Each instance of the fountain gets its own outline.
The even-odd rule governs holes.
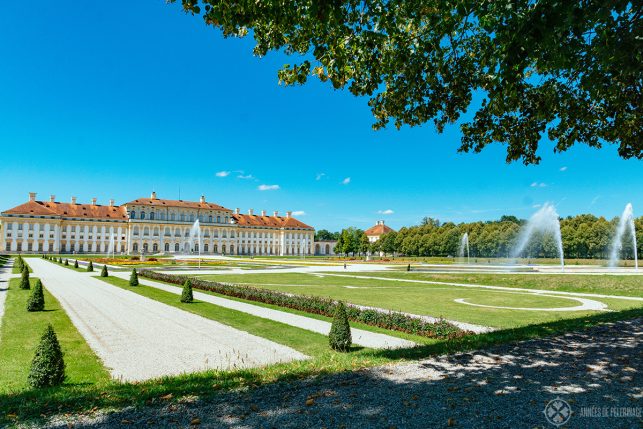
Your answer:
[[[200,269],[201,263],[201,232],[200,225],[198,217],[193,224],[189,232],[189,252],[193,252],[195,240],[198,240],[198,252],[199,258],[198,263]]]
[[[638,271],[637,245],[634,221],[633,208],[631,203],[628,203],[625,208],[620,218],[611,246],[609,266],[613,268],[617,266],[620,253],[623,247],[623,239],[625,234],[629,231],[632,238],[632,243],[635,266],[635,270]]]
[[[561,271],[564,271],[564,259],[561,232],[560,229],[559,217],[553,205],[546,203],[535,213],[534,213],[527,223],[522,229],[519,235],[516,247],[514,249],[513,258],[517,259],[525,249],[533,237],[535,233],[551,234],[555,241],[557,248],[558,255],[560,260]]]
[[[458,252],[458,256],[462,262],[463,260],[464,262],[465,251],[466,249],[466,260],[468,265],[470,262],[469,241],[469,239],[468,232],[465,232],[461,239],[459,248]]]
[[[109,257],[110,253],[112,255],[112,259],[114,259],[115,245],[115,243],[114,232],[110,233],[110,238],[107,250],[107,256]]]

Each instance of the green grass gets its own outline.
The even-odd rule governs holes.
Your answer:
[[[15,395],[0,394],[0,424],[22,422],[41,422],[42,417],[62,413],[91,413],[97,410],[168,403],[164,395],[172,394],[170,401],[178,401],[185,397],[206,399],[226,390],[241,388],[250,388],[279,381],[285,382],[315,376],[320,376],[403,360],[415,360],[443,354],[487,348],[494,345],[558,334],[573,330],[583,330],[598,324],[643,317],[643,309],[608,313],[523,327],[445,341],[439,341],[411,349],[378,351],[365,349],[360,353],[337,354],[338,359],[319,360],[315,359],[246,370],[232,371],[212,371],[135,383],[118,384],[113,382],[47,389],[41,391],[27,390]]]
[[[5,312],[0,330],[0,394],[15,394],[28,390],[27,377],[33,355],[42,333],[48,323],[52,324],[60,342],[64,355],[66,366],[66,386],[78,386],[103,382],[108,379],[108,374],[99,360],[76,329],[56,299],[44,287],[45,303],[45,312],[26,312],[26,303],[30,291],[19,289],[19,279],[10,279],[5,305]],[[36,279],[31,278],[31,285],[35,284]]]
[[[378,272],[376,273],[354,273],[358,276],[368,276],[431,281],[473,284],[558,291],[630,296],[643,297],[643,276],[631,275],[613,275],[609,274],[597,275],[567,274],[508,274],[486,273],[428,273],[406,272]]]
[[[206,275],[198,277],[217,281],[251,285],[291,293],[329,297],[352,303],[443,318],[499,328],[510,328],[589,315],[595,312],[533,311],[475,307],[455,302],[455,299],[463,298],[468,302],[476,304],[510,307],[529,308],[552,308],[578,306],[580,302],[560,297],[552,297],[508,291],[498,291],[479,288],[471,288],[443,285],[436,285],[361,278],[329,276],[310,274],[287,273],[281,274],[269,274]],[[608,304],[610,310],[622,310],[641,306],[640,302],[612,299],[597,299]],[[397,275],[403,278],[404,273],[370,273],[378,277],[384,274],[392,278]]]

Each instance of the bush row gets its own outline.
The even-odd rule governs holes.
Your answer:
[[[338,303],[330,298],[290,294],[261,288],[190,278],[193,288],[217,293],[237,298],[265,303],[321,315],[333,318]],[[403,313],[391,311],[387,312],[370,309],[363,309],[349,303],[345,309],[350,320],[368,325],[417,335],[430,338],[455,338],[470,334],[452,324],[443,320],[433,323]],[[160,273],[149,270],[140,270],[139,275],[153,280],[157,280],[183,286],[189,276],[181,275]]]

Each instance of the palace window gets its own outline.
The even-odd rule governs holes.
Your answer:
[[[159,244],[155,243],[153,245],[153,252],[156,252],[154,253],[158,252],[158,245]]]
[[[208,223],[212,223],[212,217],[211,214],[208,218]]]
[[[135,211],[131,211],[130,217],[131,219],[135,219],[136,213]]]
[[[150,220],[154,220],[155,218],[155,214],[156,213],[152,212],[150,214]]]
[[[145,219],[145,213],[146,212],[142,211],[140,217],[141,219]]]
[[[225,219],[225,223],[228,223],[228,216],[226,216]]]
[[[220,223],[221,221],[221,217],[219,216],[217,216],[217,223]]]
[[[179,251],[179,245],[177,242],[175,245],[174,251],[177,252]]]
[[[169,243],[165,243],[164,248],[165,252],[169,252],[170,248],[170,244]]]

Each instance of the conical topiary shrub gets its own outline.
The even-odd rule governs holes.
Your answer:
[[[19,271],[23,271],[22,270],[24,266],[23,260],[21,256],[20,255],[16,258],[15,263],[15,265],[18,269]]]
[[[68,259],[65,259],[64,264],[65,266],[69,266],[69,262]]]
[[[27,302],[27,311],[33,312],[36,311],[44,311],[44,296],[43,287],[39,278],[31,292]]]
[[[352,341],[351,331],[345,306],[340,300],[336,307],[334,316],[329,336],[329,344],[332,349],[337,351],[344,352],[349,351]]]
[[[184,286],[182,292],[180,301],[184,303],[189,303],[193,302],[193,298],[192,285],[191,281],[189,279],[185,281]]]
[[[22,273],[20,285],[20,289],[30,289],[29,273],[29,269],[25,264],[22,269]]]
[[[62,258],[60,257],[59,256],[58,261],[61,265],[63,262]]]
[[[102,277],[108,277],[108,273],[107,266],[105,265],[103,265],[100,275]]]
[[[28,382],[30,386],[37,388],[55,386],[62,384],[65,377],[65,365],[61,348],[55,333],[50,323],[45,330],[42,336],[34,357],[28,377]]]
[[[92,261],[90,260],[87,266],[86,271],[89,272],[93,272],[94,270]]]
[[[139,285],[138,276],[136,269],[134,268],[131,273],[130,280],[129,282],[130,286],[137,286]]]
[[[74,264],[74,268],[79,268],[78,260],[75,260]]]

